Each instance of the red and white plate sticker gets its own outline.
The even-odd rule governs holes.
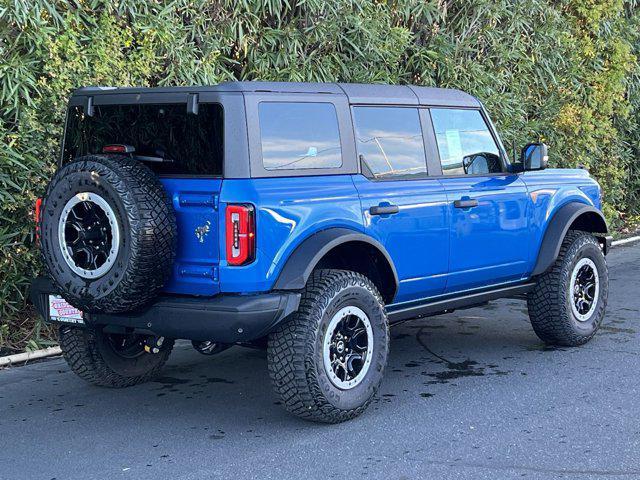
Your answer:
[[[56,321],[70,323],[83,324],[83,313],[79,310],[71,305],[64,299],[57,295],[49,295],[49,315],[51,320]]]

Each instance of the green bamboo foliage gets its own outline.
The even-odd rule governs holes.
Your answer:
[[[586,165],[604,186],[607,217],[618,230],[636,222],[640,214],[640,70],[637,59],[640,52],[640,15],[637,0],[261,0],[120,0],[0,0],[0,259],[0,347],[30,341],[36,346],[38,329],[24,319],[30,315],[25,300],[28,282],[41,266],[34,248],[32,206],[52,173],[59,146],[66,100],[73,89],[84,85],[153,86],[211,84],[233,79],[406,83],[461,88],[479,97],[493,114],[507,146],[541,138],[551,145],[551,162],[557,166]]]

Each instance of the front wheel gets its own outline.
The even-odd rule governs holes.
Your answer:
[[[78,376],[95,385],[116,388],[122,388],[146,382],[154,378],[158,373],[170,355],[174,342],[170,339],[162,339],[161,343],[156,341],[153,348],[149,348],[148,337],[134,334],[110,334],[98,329],[61,326],[59,330],[59,343],[65,359],[70,367]]]
[[[355,417],[365,410],[379,388],[387,361],[389,346],[388,322],[382,298],[376,288],[369,279],[355,272],[339,270],[318,270],[312,274],[303,293],[299,309],[293,316],[270,335],[268,343],[268,357],[269,371],[275,388],[289,412],[306,419],[328,423],[338,423]]]
[[[606,262],[603,252],[596,238],[589,233],[578,231],[569,231],[562,244],[558,258],[550,270],[540,277],[535,288],[528,296],[528,309],[531,322],[535,332],[546,344],[565,346],[577,346],[588,342],[595,334],[604,318],[608,295],[608,274]]]

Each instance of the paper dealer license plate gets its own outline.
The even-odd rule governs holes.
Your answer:
[[[61,297],[57,295],[49,295],[49,317],[51,321],[78,324],[83,324],[83,313],[71,305]]]

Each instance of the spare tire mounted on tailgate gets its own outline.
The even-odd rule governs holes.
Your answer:
[[[86,312],[120,312],[133,310],[146,304],[154,298],[170,276],[175,255],[177,232],[175,216],[171,203],[156,175],[144,165],[130,157],[111,155],[88,155],[77,159],[60,169],[49,184],[42,208],[40,223],[41,247],[45,263],[56,288],[72,305]]]

